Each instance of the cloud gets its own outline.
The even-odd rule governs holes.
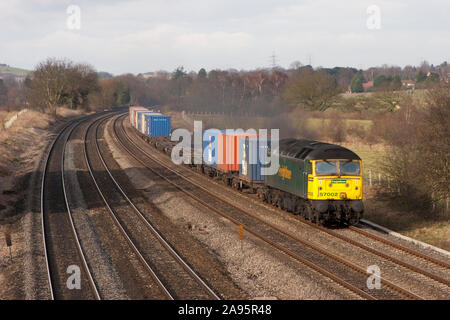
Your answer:
[[[450,3],[444,1],[428,0],[426,5],[417,0],[376,0],[381,12],[381,30],[367,30],[367,6],[374,4],[372,0],[348,0],[344,2],[329,0],[278,0],[217,1],[201,0],[177,1],[173,0],[91,1],[86,0],[70,1],[42,0],[11,0],[0,2],[0,62],[30,68],[47,57],[66,57],[75,61],[91,62],[97,69],[118,73],[131,72],[135,73],[163,69],[172,70],[183,64],[187,69],[238,68],[250,69],[270,65],[269,57],[274,51],[283,66],[287,66],[295,59],[307,63],[311,56],[313,65],[366,67],[385,63],[402,65],[419,63],[421,59],[427,59],[435,64],[449,58],[446,54],[450,51],[450,21],[446,14],[450,8]],[[68,4],[80,5],[81,11],[81,30],[69,31],[66,26]]]

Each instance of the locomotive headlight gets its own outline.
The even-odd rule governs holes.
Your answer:
[[[358,190],[358,187],[356,185],[355,190]]]
[[[323,180],[319,180],[319,184],[322,184]]]
[[[349,185],[350,184],[346,183],[346,187],[349,187]]]

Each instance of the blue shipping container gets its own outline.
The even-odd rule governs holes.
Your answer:
[[[264,174],[265,162],[267,158],[268,146],[270,146],[270,140],[262,140],[258,138],[254,137],[243,137],[239,139],[239,173],[240,177],[246,180],[253,182],[264,182]]]
[[[148,111],[140,111],[138,112],[137,113],[137,130],[142,133],[145,134],[146,132],[146,125],[145,116],[150,115],[161,115],[161,113],[159,113]]]
[[[217,167],[217,158],[218,144],[217,146],[218,138],[218,134],[224,131],[222,130],[223,131],[216,129],[208,129],[203,132],[203,160],[204,164],[211,165],[209,166]]]
[[[170,135],[171,125],[171,120],[169,116],[165,115],[145,115],[145,124],[146,122],[145,134],[150,137],[167,137]]]

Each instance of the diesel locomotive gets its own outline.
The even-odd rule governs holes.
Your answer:
[[[311,140],[299,139],[282,139],[279,144],[279,167],[277,175],[266,175],[263,186],[258,187],[256,191],[260,199],[292,213],[301,215],[308,220],[321,224],[336,223],[357,224],[362,216],[364,209],[362,201],[363,190],[362,171],[362,165],[360,157],[353,152],[341,146]]]
[[[200,172],[221,181],[230,186],[241,191],[245,190],[251,193],[256,193],[261,200],[321,225],[338,224],[354,225],[360,221],[364,212],[363,199],[362,162],[359,156],[350,150],[341,146],[312,140],[288,138],[280,140],[278,150],[272,150],[256,136],[224,133],[220,131],[210,134],[205,131],[203,137],[203,148],[202,152],[210,146],[213,139],[217,141],[217,152],[209,163],[190,165]],[[150,128],[154,126],[157,130],[139,130],[142,138],[170,156],[176,143],[170,140],[170,117],[130,108],[130,119],[137,130],[139,126],[139,113],[143,113],[142,117],[148,120],[141,126]],[[269,156],[271,152],[276,152],[279,160],[279,165],[276,174],[261,174],[263,165],[259,161],[253,165],[248,156],[256,158],[260,155],[259,148],[266,148],[264,152]],[[218,159],[228,157],[229,154],[234,154],[232,162],[221,163]],[[164,120],[164,116],[168,118],[164,123],[154,122],[158,120]],[[198,151],[193,149],[192,156]]]

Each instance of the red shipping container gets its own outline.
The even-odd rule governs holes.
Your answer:
[[[244,137],[258,137],[258,134],[234,133],[230,134],[224,133],[218,133],[217,150],[217,168],[222,171],[226,172],[233,171],[239,171],[239,138]]]

